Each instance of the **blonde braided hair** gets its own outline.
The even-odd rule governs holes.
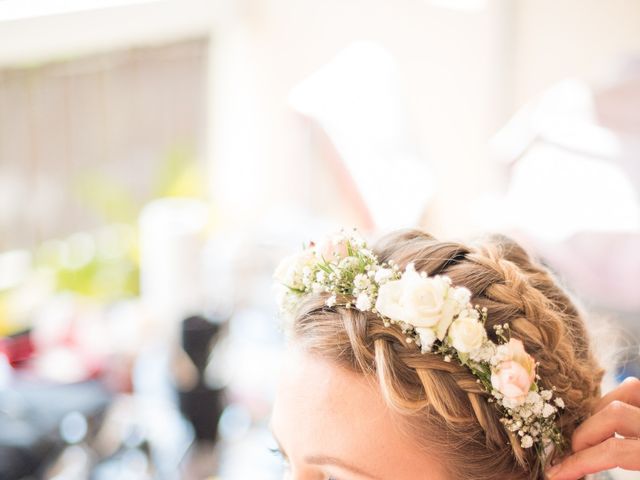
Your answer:
[[[309,351],[330,359],[350,369],[376,379],[389,406],[407,421],[402,424],[426,452],[435,450],[446,462],[453,477],[459,479],[542,479],[545,466],[536,452],[524,450],[514,435],[503,427],[497,410],[487,401],[488,395],[464,366],[444,361],[439,355],[425,355],[413,348],[408,348],[401,330],[386,327],[377,315],[353,309],[325,306],[326,297],[318,293],[303,300],[291,328],[291,336]],[[545,268],[534,262],[520,246],[506,237],[493,237],[475,246],[440,241],[419,230],[394,232],[383,239],[373,249],[381,262],[393,261],[402,267],[413,261],[417,269],[431,275],[443,274],[449,276],[454,284],[464,286],[472,292],[472,302],[488,309],[487,332],[492,332],[493,325],[509,322],[512,336],[523,341],[526,349],[539,363],[538,372],[547,386],[555,385],[567,406],[558,419],[564,437],[568,440],[576,427],[587,415],[600,393],[599,386],[603,373],[590,350],[587,332],[582,317],[568,296]],[[546,460],[553,461],[553,453]]]

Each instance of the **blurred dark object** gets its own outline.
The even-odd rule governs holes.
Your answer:
[[[193,365],[191,382],[178,382],[180,386],[178,393],[180,410],[193,427],[195,436],[197,442],[207,441],[214,443],[217,439],[217,432],[219,419],[225,406],[225,389],[218,386],[211,386],[206,383],[205,371],[208,367],[212,352],[222,332],[222,319],[211,319],[201,316],[192,316],[185,319],[182,323],[182,330],[181,347]]]
[[[61,429],[61,423],[71,413],[86,419],[88,430],[97,429],[112,395],[98,382],[90,381],[77,384],[65,385],[45,385],[22,382],[8,390],[0,391],[0,479],[11,480],[31,476],[41,477],[44,466],[63,451],[69,440],[64,438],[64,433]]]
[[[196,441],[204,441],[215,442],[217,439],[217,429],[219,420],[225,405],[224,396],[224,389],[218,389],[212,390],[205,386],[198,386],[192,390],[185,392],[179,392],[180,410],[193,426]]]
[[[201,376],[203,374],[208,362],[209,357],[216,341],[220,330],[220,325],[209,320],[201,316],[190,316],[182,322],[182,347],[184,351],[189,357]]]

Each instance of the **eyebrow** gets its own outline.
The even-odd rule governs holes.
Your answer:
[[[320,466],[323,465],[332,465],[362,476],[367,477],[371,480],[381,480],[381,478],[365,471],[342,460],[336,457],[324,455],[312,455],[304,457],[305,462],[311,464]],[[280,442],[275,434],[272,424],[270,424],[269,429],[272,436],[278,446],[278,448],[286,458],[287,456],[285,451]]]
[[[331,465],[339,467],[343,469],[362,476],[370,478],[372,480],[381,480],[380,478],[357,467],[349,464],[340,459],[336,457],[329,456],[323,455],[318,455],[314,456],[309,456],[305,457],[305,462],[316,465]]]

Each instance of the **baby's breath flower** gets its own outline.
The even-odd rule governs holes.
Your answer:
[[[367,311],[371,309],[372,303],[370,298],[367,294],[363,292],[358,295],[356,302],[356,308],[361,311]]]
[[[556,412],[556,408],[550,404],[549,403],[545,403],[542,411],[542,415],[544,418],[548,418]]]
[[[383,284],[393,276],[393,270],[388,268],[378,268],[375,272],[375,278],[374,276],[375,281],[379,284]]]
[[[355,277],[353,282],[355,287],[360,290],[364,290],[368,288],[370,284],[370,281],[367,275],[363,274],[357,274]]]
[[[524,435],[521,440],[521,446],[524,448],[530,448],[533,444],[533,438],[529,435]]]

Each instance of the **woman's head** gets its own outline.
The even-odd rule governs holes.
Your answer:
[[[369,441],[370,458],[384,478],[401,478],[397,473],[391,474],[383,468],[409,469],[407,478],[422,478],[419,472],[430,471],[424,478],[488,479],[542,478],[543,465],[535,449],[523,449],[517,439],[500,422],[500,415],[489,395],[467,368],[437,355],[424,354],[406,344],[406,337],[399,328],[388,328],[376,313],[326,306],[326,294],[307,294],[301,301],[289,329],[296,360],[316,375],[284,375],[289,385],[281,391],[274,415],[274,429],[288,421],[302,422],[317,411],[297,408],[298,418],[283,409],[281,399],[290,400],[296,384],[309,393],[335,379],[346,378],[341,387],[319,392],[327,395],[322,405],[340,401],[352,408],[347,412],[335,405],[314,421],[339,421],[331,430],[347,446]],[[537,370],[544,387],[555,386],[566,406],[557,423],[566,439],[587,415],[593,400],[598,397],[602,371],[593,358],[583,320],[573,304],[546,269],[532,261],[523,249],[507,238],[496,237],[474,246],[439,241],[421,231],[403,231],[387,236],[373,249],[381,262],[393,262],[403,268],[412,261],[417,271],[448,276],[455,285],[466,287],[472,294],[471,302],[489,311],[486,326],[489,334],[493,326],[509,323],[512,337],[522,340],[526,350],[539,362]],[[373,419],[387,419],[362,438],[353,438],[356,427]],[[399,447],[404,453],[402,465],[392,465],[393,454]],[[282,439],[285,449],[300,439]],[[357,396],[370,399],[371,405],[364,404]],[[342,449],[344,456],[354,453]],[[323,445],[332,440],[323,437]]]

